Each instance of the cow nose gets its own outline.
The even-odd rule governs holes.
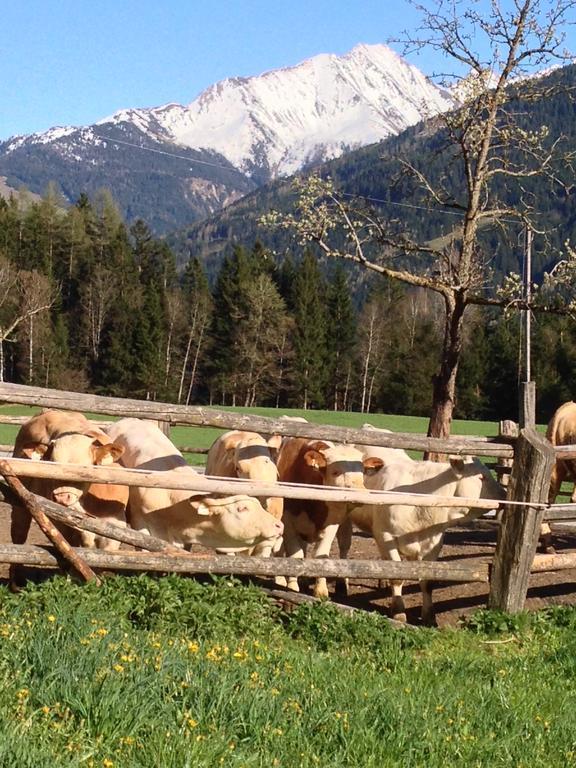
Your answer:
[[[53,493],[53,499],[58,503],[66,507],[70,507],[77,503],[79,499],[80,495],[79,491],[75,489],[63,488],[62,489],[58,488]]]

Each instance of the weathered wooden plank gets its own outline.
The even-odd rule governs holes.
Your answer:
[[[388,433],[377,430],[365,430],[281,420],[196,406],[183,406],[167,403],[114,398],[4,383],[0,383],[0,401],[88,412],[94,412],[117,416],[131,416],[168,422],[173,425],[182,424],[217,427],[223,429],[234,429],[249,430],[267,434],[293,435],[312,438],[325,439],[346,443],[370,444],[408,449],[449,453],[508,457],[513,456],[513,450],[509,444],[463,438],[452,438],[445,440],[404,433]]]
[[[173,470],[163,472],[107,466],[94,466],[66,465],[53,462],[11,458],[3,460],[15,476],[46,478],[62,480],[120,484],[132,486],[187,490],[199,493],[240,494],[335,501],[362,504],[382,504],[387,503],[442,507],[466,507],[490,510],[499,506],[497,501],[486,499],[470,499],[462,497],[443,497],[434,495],[402,493],[391,491],[340,489],[322,486],[302,485],[284,483],[268,484],[239,479],[208,477],[198,473],[192,476]]]
[[[513,420],[502,420],[499,424],[499,439],[512,439],[516,441],[518,437],[518,426]],[[495,470],[498,480],[504,487],[508,486],[510,472],[512,467],[513,459],[509,458],[502,458]]]
[[[543,519],[546,521],[576,520],[576,504],[572,503],[568,503],[566,504],[553,504],[550,508],[545,509]]]
[[[508,499],[527,503],[519,509],[512,510],[504,507],[492,572],[489,607],[517,613],[524,607],[530,572],[537,546],[544,508],[531,506],[530,502],[546,502],[548,494],[552,469],[555,461],[555,452],[550,443],[532,428],[527,428],[521,431],[516,450],[508,491]]]
[[[164,571],[169,572],[269,576],[280,575],[302,577],[340,577],[376,579],[433,580],[456,582],[488,582],[488,563],[479,563],[474,565],[435,561],[401,562],[378,560],[363,560],[272,558],[218,556],[201,558],[187,556],[183,551],[181,555],[169,555],[122,551],[112,552],[75,547],[76,552],[92,567],[119,570]],[[49,548],[26,545],[6,545],[0,545],[0,562],[15,563],[42,566],[56,566],[59,562]]]
[[[553,554],[539,554],[535,555],[534,560],[531,566],[531,572],[546,572],[572,569],[576,569],[576,553],[557,553]]]
[[[519,420],[519,428],[535,428],[536,420],[535,416],[536,392],[536,386],[534,381],[525,381],[520,384]]]
[[[559,445],[554,447],[555,453],[557,459],[562,460],[576,459],[576,446],[572,445]]]

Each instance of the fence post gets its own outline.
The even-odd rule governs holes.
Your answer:
[[[154,420],[149,420],[159,428],[163,433],[165,435],[170,439],[170,434],[171,426],[170,422],[166,421]]]
[[[530,506],[530,502],[547,502],[551,474],[555,459],[555,453],[551,444],[531,427],[520,430],[508,490],[508,500],[527,502],[525,506],[516,506],[505,509],[502,518],[491,576],[489,607],[514,613],[523,609],[527,592],[530,570],[536,551],[544,509]]]
[[[499,424],[499,431],[498,436],[503,438],[512,437],[516,439],[518,436],[518,424],[511,420],[502,420]],[[505,487],[507,487],[509,483],[510,477],[509,473],[500,471],[497,468],[496,472],[498,481]],[[498,460],[498,465],[503,468],[511,468],[513,463],[512,459],[502,458]]]

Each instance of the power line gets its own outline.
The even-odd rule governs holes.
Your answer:
[[[231,166],[227,166],[174,153],[145,146],[119,139],[107,137],[97,133],[92,129],[93,135],[105,141],[121,144],[144,151],[150,152],[184,160],[190,163],[196,163],[216,168],[241,175],[245,178],[247,174]],[[461,218],[465,216],[465,211],[453,211],[436,208],[432,209],[426,206],[381,199],[357,193],[350,193],[339,191],[343,197],[356,198],[386,206],[399,207],[441,214],[455,216]],[[501,219],[499,220],[506,223],[519,223],[515,220]]]
[[[92,130],[93,135],[105,141],[112,143],[116,143],[126,145],[134,148],[183,160],[189,162],[201,164],[217,168],[244,176],[247,175],[232,166],[227,166],[178,154],[150,147],[148,147],[124,140],[107,137],[97,133]]]

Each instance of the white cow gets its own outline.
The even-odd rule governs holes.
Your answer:
[[[215,440],[208,452],[205,471],[206,475],[233,478],[242,478],[274,485],[278,479],[278,473],[274,457],[281,444],[281,436],[275,435],[267,439],[257,433],[238,430],[233,430],[225,433]],[[282,519],[283,499],[279,497],[269,497],[262,500],[265,507],[276,519]]]
[[[244,495],[221,498],[209,497],[203,492],[150,488],[131,487],[129,499],[129,522],[136,529],[145,531],[178,546],[197,544],[223,551],[242,550],[264,542],[273,542],[283,533],[283,524],[266,511],[257,499]],[[183,456],[164,433],[154,423],[134,418],[125,418],[109,426],[107,430],[109,436],[124,449],[121,460],[123,467],[162,471],[173,470],[184,477],[197,478],[199,474],[187,464]]]
[[[376,456],[382,459],[384,465],[400,461],[414,462],[407,452],[402,449],[389,447],[369,445],[357,444],[354,446],[366,456]],[[362,429],[370,431],[379,432],[387,434],[393,434],[391,430],[377,428],[368,423],[362,424]]]
[[[476,518],[486,511],[464,507],[441,507],[388,504],[359,507],[353,511],[351,517],[353,523],[373,535],[382,558],[395,561],[408,560],[433,560],[437,558],[442,545],[444,532],[453,522]],[[403,460],[386,465],[378,472],[365,478],[366,487],[375,490],[391,490],[408,493],[419,493],[450,497],[478,498],[501,500],[505,499],[505,491],[493,478],[487,468],[478,460],[458,457],[445,462]],[[405,621],[406,617],[402,593],[402,581],[391,581],[393,597],[390,614],[398,620]],[[434,623],[434,614],[430,583],[423,581],[421,585],[423,597],[422,618],[425,623]]]

